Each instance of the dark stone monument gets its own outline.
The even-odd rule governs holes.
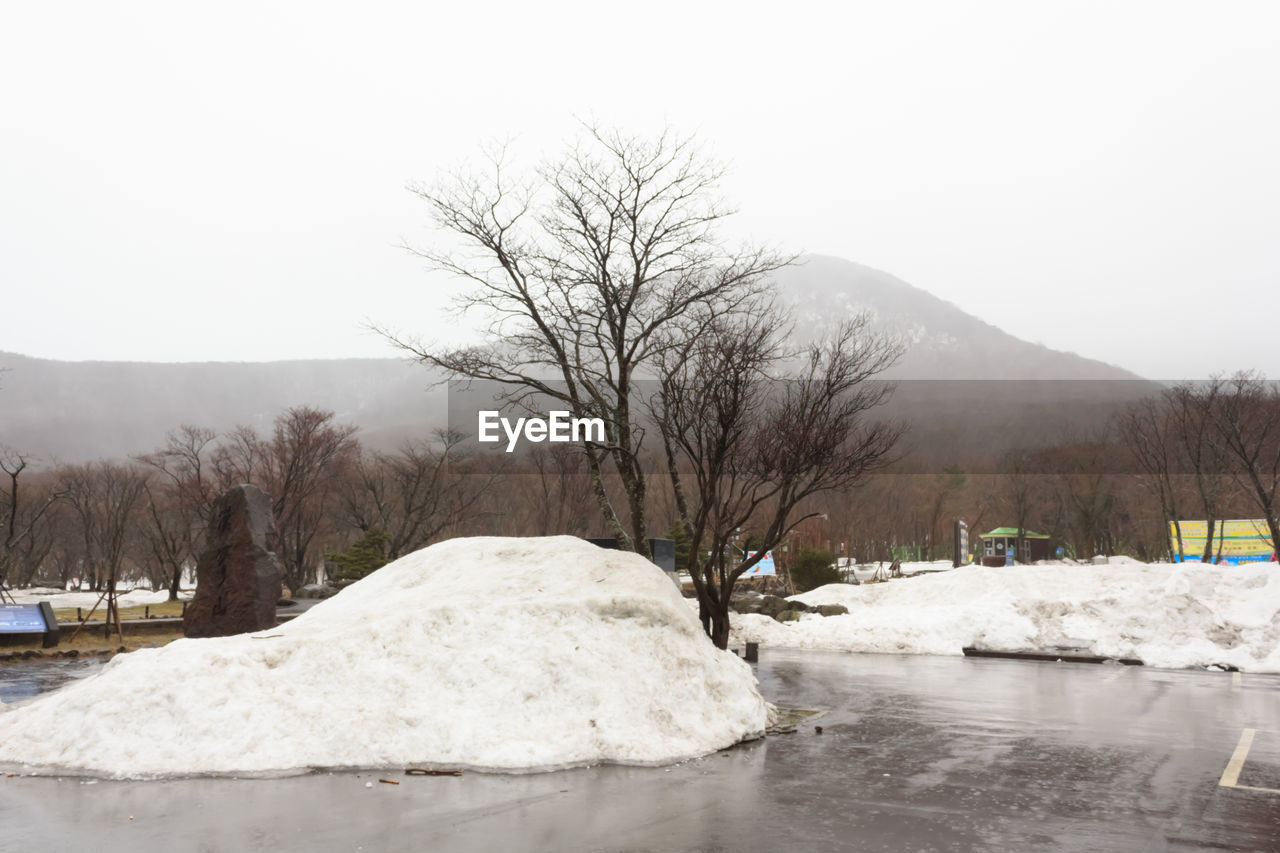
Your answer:
[[[204,550],[197,561],[197,590],[183,617],[184,632],[187,637],[211,637],[258,631],[275,627],[276,607],[282,592],[283,569],[273,551],[275,531],[270,498],[254,485],[242,484],[223,494],[214,504]]]

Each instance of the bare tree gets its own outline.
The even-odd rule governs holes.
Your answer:
[[[1231,480],[1226,474],[1228,452],[1215,429],[1215,412],[1219,406],[1220,384],[1212,382],[1202,388],[1190,383],[1182,383],[1164,392],[1165,407],[1169,413],[1170,427],[1179,442],[1180,457],[1191,475],[1207,526],[1205,547],[1201,557],[1202,563],[1214,562],[1213,554],[1215,530],[1219,530],[1219,547],[1221,546],[1220,523],[1224,517],[1222,505]]]
[[[935,560],[937,544],[940,538],[939,531],[943,519],[952,516],[951,507],[957,496],[963,491],[966,481],[966,474],[958,465],[953,464],[945,467],[943,471],[934,477],[929,491],[926,509],[928,516],[927,529],[927,537],[924,550],[924,560]]]
[[[158,476],[146,484],[145,522],[142,530],[153,564],[168,584],[170,600],[177,600],[183,570],[196,558],[217,492],[213,482],[211,456],[216,435],[212,430],[186,425],[168,434],[166,446],[156,452],[138,457],[138,461],[155,471]]]
[[[585,535],[596,505],[591,499],[591,486],[586,461],[578,448],[559,444],[534,449],[528,456],[534,472],[527,477],[533,481],[534,493],[529,500],[534,514],[537,533],[543,536],[556,534]]]
[[[1273,553],[1280,553],[1280,523],[1277,519],[1277,502],[1280,498],[1280,386],[1254,373],[1244,372],[1227,379],[1213,379],[1207,392],[1212,398],[1211,412],[1215,430],[1231,461],[1236,475],[1244,486],[1268,525]]]
[[[900,428],[869,421],[866,414],[887,399],[888,387],[868,381],[896,361],[902,349],[892,340],[869,333],[865,316],[843,324],[828,342],[812,346],[803,355],[793,377],[781,382],[769,381],[784,354],[776,316],[762,310],[736,319],[717,318],[699,337],[689,339],[665,366],[654,406],[664,441],[669,475],[689,541],[690,567],[704,629],[719,648],[728,647],[730,599],[735,582],[802,522],[819,512],[797,513],[803,502],[824,492],[851,488],[887,463],[901,434]],[[756,553],[738,562],[731,546],[739,530],[755,531]],[[693,471],[682,475],[681,460]]]
[[[61,475],[60,492],[75,516],[83,543],[87,570],[92,574],[94,590],[102,588],[107,605],[105,634],[109,637],[113,626],[118,634],[122,635],[116,597],[116,586],[126,554],[126,547],[145,488],[145,475],[137,468],[110,462],[98,462],[64,469]]]
[[[494,472],[466,472],[467,457],[461,446],[462,435],[442,430],[433,442],[408,442],[395,453],[366,453],[356,457],[340,488],[340,502],[348,522],[363,532],[378,529],[386,538],[386,560],[392,560],[427,545],[473,510],[490,489],[495,479]]]
[[[1007,510],[1013,517],[1017,531],[1015,542],[1015,559],[1026,561],[1029,551],[1026,542],[1026,534],[1031,522],[1043,508],[1044,499],[1042,477],[1034,469],[1033,455],[1025,451],[1014,451],[1007,454],[1003,462],[1003,475],[1001,479],[1002,502]]]
[[[534,393],[565,407],[574,417],[600,417],[606,425],[606,442],[584,446],[592,488],[605,522],[624,548],[648,555],[644,439],[635,384],[665,353],[698,333],[711,317],[733,315],[764,288],[767,276],[792,260],[764,250],[729,251],[717,236],[717,224],[730,213],[716,196],[722,168],[700,155],[691,141],[666,134],[650,141],[589,127],[584,139],[561,159],[544,165],[531,180],[512,184],[498,155],[487,177],[455,176],[451,182],[412,190],[430,206],[437,226],[462,241],[459,251],[415,250],[434,268],[460,277],[475,285],[458,306],[488,316],[491,345],[434,349],[381,330],[385,336],[423,362],[456,377],[493,381],[507,390],[509,400],[526,400]],[[611,470],[622,482],[623,502],[617,507],[603,480]]]
[[[238,483],[253,483],[273,497],[277,552],[284,566],[286,584],[293,590],[315,579],[320,557],[319,538],[333,516],[343,471],[359,450],[353,437],[357,428],[334,424],[334,413],[303,406],[290,408],[276,418],[270,440],[265,440],[249,427],[238,427],[216,451],[214,462],[221,490]]]
[[[0,524],[4,525],[0,533],[0,590],[15,579],[10,574],[17,568],[23,576],[23,583],[38,569],[40,561],[52,546],[52,537],[45,522],[58,497],[57,491],[52,489],[28,490],[21,478],[30,463],[28,456],[0,447],[0,471],[4,476],[3,488],[0,488]]]
[[[1159,397],[1140,400],[1118,415],[1118,430],[1121,440],[1138,466],[1139,480],[1158,500],[1165,524],[1171,525],[1174,534],[1170,549],[1171,556],[1178,561],[1185,557],[1177,497],[1173,477],[1179,457],[1177,443],[1167,411]]]

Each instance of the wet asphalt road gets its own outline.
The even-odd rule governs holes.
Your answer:
[[[468,773],[460,777],[405,777],[398,772],[322,774],[278,779],[199,779],[146,783],[0,776],[0,845],[3,849],[182,850],[517,850],[740,851],[812,850],[997,851],[1062,850],[1280,850],[1280,789],[1280,777],[1280,676],[977,659],[777,651],[764,648],[758,670],[764,695],[781,704],[827,710],[797,730],[670,768],[601,767],[523,776]],[[1219,785],[1246,728],[1255,732],[1231,788]],[[0,672],[0,699],[13,700],[5,691],[18,680],[11,668]]]

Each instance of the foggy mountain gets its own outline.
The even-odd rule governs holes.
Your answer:
[[[160,448],[167,432],[185,423],[224,431],[243,424],[267,433],[274,418],[286,407],[308,405],[336,412],[338,421],[360,426],[362,442],[375,447],[390,447],[411,436],[424,436],[446,423],[446,392],[425,368],[401,359],[344,359],[241,363],[63,362],[0,352],[0,443],[44,461],[79,462],[99,457],[119,458]],[[1136,380],[1135,375],[1116,367],[1018,339],[945,302],[886,273],[832,257],[808,256],[803,263],[777,275],[781,301],[795,308],[797,334],[809,336],[831,321],[865,309],[872,312],[879,325],[904,337],[910,349],[889,376],[898,380],[927,379],[949,382],[901,382],[891,414],[914,422],[912,446],[937,448],[951,444],[957,432],[984,431],[994,423],[1004,426],[986,442],[1008,441],[1019,423],[1031,435],[1044,415],[1071,411],[1080,426],[1102,421],[1117,404],[1149,392],[1148,382],[1082,382],[1078,380]],[[1072,382],[957,383],[953,380],[1077,380]],[[983,445],[975,433],[965,443]]]
[[[1106,363],[1021,340],[946,302],[885,272],[831,256],[808,255],[798,264],[778,274],[780,297],[794,309],[798,333],[822,327],[833,319],[868,310],[878,326],[901,336],[909,347],[904,358],[884,375],[896,379],[996,379],[1137,380],[1138,375]],[[1044,323],[1053,323],[1053,313],[1046,308]]]

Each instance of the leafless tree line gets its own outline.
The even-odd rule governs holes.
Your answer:
[[[1210,531],[1218,520],[1240,516],[1266,520],[1273,551],[1280,549],[1280,526],[1277,522],[1277,502],[1280,498],[1280,385],[1249,372],[1202,382],[1181,383],[1123,413],[1119,423],[1119,434],[1141,470],[1140,481],[1159,505],[1162,520],[1174,527],[1169,548],[1180,557],[1185,555],[1179,521],[1189,518],[1208,521]],[[1214,560],[1214,539],[1209,536],[1202,553],[1189,555],[1207,562]]]
[[[1013,526],[1048,534],[1072,556],[1125,553],[1146,561],[1173,557],[1178,547],[1168,534],[1170,523],[1188,519],[1263,518],[1273,521],[1280,470],[1280,409],[1275,384],[1247,375],[1177,386],[1121,413],[1108,431],[1007,454],[990,474],[991,460],[961,459],[936,475],[871,472],[853,487],[781,496],[794,501],[785,532],[767,536],[781,499],[771,491],[788,463],[769,436],[797,436],[796,419],[780,397],[774,410],[752,396],[769,386],[713,387],[697,383],[714,372],[694,370],[669,412],[674,469],[654,457],[650,470],[667,471],[646,495],[646,512],[657,535],[685,519],[702,526],[700,576],[709,588],[723,583],[718,567],[741,568],[741,560],[719,560],[734,539],[767,538],[781,563],[806,547],[865,562],[890,558],[910,547],[926,559],[950,557],[952,519],[965,518],[974,536],[993,526]],[[341,551],[371,528],[385,532],[388,561],[445,537],[460,535],[602,535],[609,529],[598,508],[591,470],[579,447],[545,444],[513,464],[501,454],[482,457],[466,452],[456,436],[442,434],[407,444],[392,453],[367,449],[329,413],[301,407],[283,413],[268,436],[243,427],[223,436],[191,425],[174,429],[164,447],[131,460],[42,467],[14,451],[0,455],[0,574],[10,586],[80,580],[90,589],[141,579],[172,592],[201,549],[210,504],[226,487],[252,481],[272,495],[279,521],[281,555],[292,587],[314,580],[327,552]],[[745,408],[766,413],[764,418],[735,422],[723,439],[711,430],[691,430],[691,424]],[[611,500],[626,500],[623,482],[605,476],[602,483]],[[687,360],[691,368],[715,350]],[[1213,561],[1214,553],[1187,555]],[[697,452],[682,456],[682,442]],[[771,418],[789,418],[784,429]]]
[[[490,473],[471,476],[456,437],[447,433],[406,443],[393,453],[363,449],[353,427],[336,424],[332,413],[301,406],[281,413],[268,436],[244,426],[222,436],[202,427],[183,426],[170,433],[164,447],[125,462],[103,461],[34,470],[29,457],[10,451],[0,458],[7,481],[0,507],[6,526],[0,554],[0,580],[13,587],[42,582],[64,585],[74,580],[95,591],[119,582],[145,580],[155,589],[167,588],[175,598],[184,572],[189,572],[203,547],[212,502],[239,482],[256,484],[272,497],[277,530],[275,547],[285,570],[285,584],[293,589],[316,579],[327,552],[341,550],[373,527],[386,534],[386,560],[394,559],[456,530],[473,513],[495,479]]]

